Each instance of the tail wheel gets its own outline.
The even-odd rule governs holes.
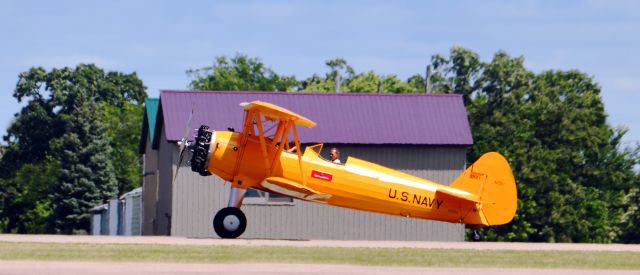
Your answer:
[[[245,230],[247,225],[247,221],[246,217],[242,211],[238,208],[232,207],[228,207],[220,210],[215,216],[213,220],[213,226],[216,233],[219,237],[224,238],[236,238],[242,234]]]
[[[471,238],[472,236],[472,241],[477,242],[481,241],[482,239],[482,234],[477,230],[473,230],[472,234]]]

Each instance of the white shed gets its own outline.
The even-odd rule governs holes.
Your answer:
[[[123,204],[123,218],[121,219],[122,223],[121,225],[122,231],[120,235],[130,236],[135,235],[142,235],[142,229],[142,187],[139,187],[121,196],[120,199]]]

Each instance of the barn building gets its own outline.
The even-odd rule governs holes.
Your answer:
[[[352,156],[445,184],[452,182],[464,170],[466,163],[466,150],[473,142],[465,108],[461,95],[416,94],[412,95],[367,94],[326,94],[306,93],[167,91],[160,92],[160,99],[147,99],[140,148],[144,157],[143,202],[143,234],[197,237],[217,237],[212,227],[212,218],[218,210],[227,206],[231,185],[214,176],[203,177],[191,171],[184,160],[173,185],[172,180],[176,172],[179,150],[176,144],[184,135],[189,114],[193,110],[191,130],[205,124],[216,130],[241,129],[244,113],[238,103],[259,100],[282,106],[316,122],[318,126],[312,129],[299,128],[300,141],[304,144],[324,143],[325,152],[331,147],[339,147],[343,161]],[[248,226],[242,238],[299,239],[464,241],[464,225],[415,219],[358,211],[292,199],[272,194],[252,191],[247,193],[241,208],[247,216]]]

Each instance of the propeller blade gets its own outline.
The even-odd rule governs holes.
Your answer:
[[[178,162],[174,176],[172,181],[172,185],[174,184],[177,178],[178,173],[181,166],[182,161],[184,152],[186,148],[185,146],[183,150],[182,149],[179,155]]]
[[[190,113],[188,118],[186,127],[185,132],[182,139],[178,142],[180,153],[178,159],[176,170],[172,181],[172,185],[174,184],[177,178],[178,173],[181,166],[185,150],[188,148],[189,144],[188,137],[189,131],[191,128],[191,123],[194,111],[194,104],[192,104],[191,112]]]
[[[182,139],[181,138],[181,143],[179,144],[181,152],[188,144],[188,142],[187,138],[189,133],[189,131],[191,128],[191,123],[194,111],[194,105],[192,104],[191,112],[190,113],[187,122],[185,130],[185,132]]]

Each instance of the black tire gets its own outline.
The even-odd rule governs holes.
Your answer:
[[[238,208],[232,207],[227,207],[220,210],[215,216],[213,220],[213,226],[216,233],[219,237],[224,239],[231,238],[236,238],[242,234],[245,230],[247,225],[247,221],[246,217],[242,211]]]
[[[472,236],[472,241],[477,242],[482,241],[482,234],[477,230],[473,230],[472,234],[471,238]]]

